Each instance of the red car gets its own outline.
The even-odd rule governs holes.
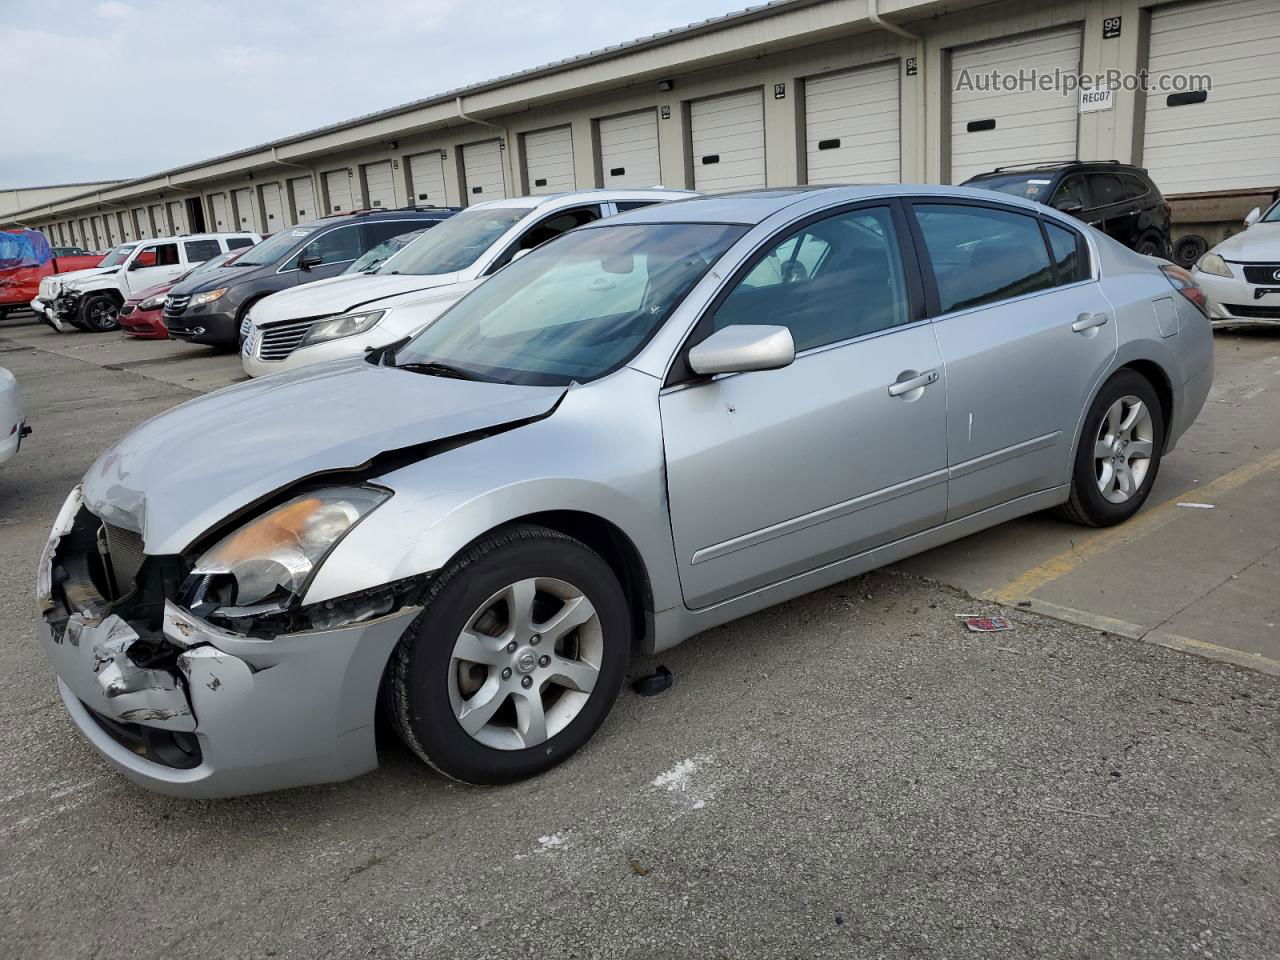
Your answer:
[[[37,297],[40,280],[45,276],[98,266],[104,257],[97,255],[86,255],[63,257],[55,256],[44,235],[38,231],[25,229],[0,231],[0,320],[12,309],[24,308]]]
[[[249,247],[235,249],[198,265],[173,281],[152,286],[141,291],[138,296],[125,302],[119,310],[118,319],[121,329],[130,336],[140,339],[168,339],[168,332],[163,317],[163,308],[168,291],[178,283],[190,277],[232,264]]]

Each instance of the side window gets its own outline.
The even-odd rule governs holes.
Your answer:
[[[750,270],[721,303],[712,318],[714,330],[737,324],[781,324],[790,328],[797,352],[907,323],[910,317],[904,271],[891,211],[883,206],[847,212],[807,225],[774,245]]]
[[[635,200],[627,201],[615,201],[615,207],[619,213],[650,206],[659,201],[649,200]]]
[[[1059,284],[1067,284],[1089,279],[1091,275],[1088,259],[1087,247],[1082,238],[1076,232],[1045,220],[1045,227],[1048,237]]]
[[[364,236],[363,249],[368,250],[389,239],[411,233],[433,225],[437,221],[401,219],[368,223],[363,225]]]
[[[185,241],[184,246],[188,263],[198,264],[221,254],[222,251],[217,240],[205,240]]]
[[[254,245],[254,241],[248,237],[233,237],[226,240],[227,249],[230,250],[240,249]]]
[[[1050,205],[1057,206],[1064,200],[1078,203],[1081,208],[1088,208],[1091,204],[1083,176],[1077,175],[1072,175],[1065,178],[1054,193]]]
[[[306,245],[298,256],[303,257],[319,256],[322,264],[345,262],[356,259],[360,254],[360,230],[357,224],[329,231]]]
[[[1120,202],[1124,199],[1124,192],[1119,180],[1114,174],[1089,174],[1089,186],[1092,199],[1092,206],[1101,207]]]
[[[143,249],[136,258],[130,269],[138,269],[147,267],[176,265],[180,264],[178,248],[176,243],[168,243],[149,246]]]
[[[1123,198],[1127,200],[1140,198],[1148,192],[1148,185],[1140,178],[1131,174],[1120,174],[1119,178],[1122,186]]]
[[[575,208],[559,212],[533,225],[488,268],[487,273],[492,273],[507,263],[521,250],[531,250],[562,234],[579,226],[601,219],[602,215],[601,209],[597,204],[584,207]]]
[[[1038,221],[1031,216],[985,207],[922,203],[914,205],[914,212],[926,245],[936,281],[941,313],[946,313],[1023,295],[1055,286],[1054,276]]]

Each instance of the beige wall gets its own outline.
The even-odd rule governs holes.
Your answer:
[[[323,172],[349,167],[357,206],[364,205],[362,165],[391,159],[398,206],[408,204],[406,157],[434,148],[444,151],[448,204],[465,205],[460,145],[502,137],[508,189],[516,193],[525,181],[520,134],[562,124],[571,125],[578,188],[598,186],[599,170],[595,120],[637,109],[670,106],[670,118],[658,120],[661,178],[666,187],[692,186],[686,105],[692,99],[754,87],[764,88],[766,177],[771,187],[803,180],[802,85],[804,77],[895,59],[901,63],[901,168],[903,180],[941,182],[948,178],[949,56],[954,47],[1076,23],[1083,31],[1082,67],[1089,73],[1113,67],[1134,72],[1144,60],[1145,10],[1154,0],[1006,0],[997,4],[972,0],[879,0],[881,14],[917,36],[918,41],[875,26],[868,20],[868,0],[831,0],[687,35],[600,61],[569,65],[553,74],[515,79],[499,87],[468,95],[462,103],[448,101],[411,108],[397,115],[372,118],[346,130],[336,130],[141,183],[102,191],[104,199],[133,206],[199,195],[209,218],[209,194],[248,186],[254,189],[255,229],[264,229],[257,186],[277,181],[286,197],[286,221],[290,216],[286,181],[311,173],[320,209],[324,209]],[[1142,105],[1132,93],[1118,92],[1113,110],[1078,116],[1079,158],[1140,161]],[[91,199],[51,203],[38,222],[47,223],[109,210]],[[1102,19],[1123,16],[1120,39],[1102,40]],[[458,117],[459,108],[489,123],[471,123]],[[786,99],[771,96],[775,83],[786,83]],[[908,77],[904,63],[916,57],[919,71]],[[659,91],[659,80],[672,80],[672,90]]]

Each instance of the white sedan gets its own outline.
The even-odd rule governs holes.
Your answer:
[[[1223,241],[1202,256],[1193,270],[1194,278],[1205,290],[1210,300],[1211,317],[1215,324],[1280,324],[1280,203],[1275,203],[1263,213],[1255,207],[1245,219],[1246,230]]]
[[[25,425],[22,408],[21,396],[15,377],[7,370],[0,367],[0,465],[4,464],[16,454],[24,437],[30,433],[30,428]]]

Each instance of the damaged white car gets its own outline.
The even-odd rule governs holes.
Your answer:
[[[30,429],[25,423],[20,391],[15,378],[9,370],[0,367],[0,466],[12,459],[18,452],[24,439],[30,434]]]

